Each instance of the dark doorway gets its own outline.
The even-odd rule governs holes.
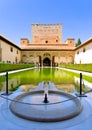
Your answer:
[[[51,64],[51,62],[49,58],[45,58],[43,61],[43,65],[46,66],[50,66]]]

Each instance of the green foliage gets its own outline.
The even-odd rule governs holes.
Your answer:
[[[76,47],[80,45],[81,43],[80,37],[75,45]]]
[[[21,69],[33,67],[35,65],[33,64],[12,64],[4,63],[0,63],[0,72],[4,72],[8,71]]]
[[[60,67],[72,69],[77,70],[88,72],[92,72],[92,64],[64,64],[60,65]]]

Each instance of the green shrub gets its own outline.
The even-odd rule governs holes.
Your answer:
[[[61,64],[60,67],[65,68],[73,69],[87,72],[92,72],[92,64]]]
[[[22,69],[27,68],[34,67],[34,64],[14,64],[4,63],[0,63],[0,72],[2,72],[14,70]]]

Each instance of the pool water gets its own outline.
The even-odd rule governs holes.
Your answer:
[[[44,81],[49,82],[50,82],[54,83],[57,89],[68,92],[72,92],[79,91],[79,76],[76,77],[76,75],[72,73],[58,69],[59,68],[35,68],[27,71],[11,74],[8,76],[9,82],[8,80],[9,91],[16,91],[14,90],[23,91],[30,91],[30,89],[32,90],[36,88],[37,88],[37,87],[39,83]],[[3,80],[0,81],[0,87],[1,91],[5,91],[6,87],[5,78],[4,76]]]

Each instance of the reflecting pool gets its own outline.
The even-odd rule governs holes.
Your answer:
[[[12,74],[11,73],[8,77],[9,81],[8,80],[9,91],[16,91],[14,90],[20,91],[18,90],[25,91],[29,91],[31,88],[32,90],[36,88],[40,82],[44,81],[48,82],[49,81],[54,83],[57,89],[64,91],[69,92],[79,91],[79,76],[78,74],[76,75],[73,73],[67,71],[61,70],[57,68],[37,68],[33,69],[26,71],[16,73]],[[5,80],[5,76],[1,76],[0,79],[0,89],[1,91],[5,91],[6,84]],[[83,91],[86,91],[84,90],[89,88],[86,86],[85,88],[85,82],[83,82]]]

